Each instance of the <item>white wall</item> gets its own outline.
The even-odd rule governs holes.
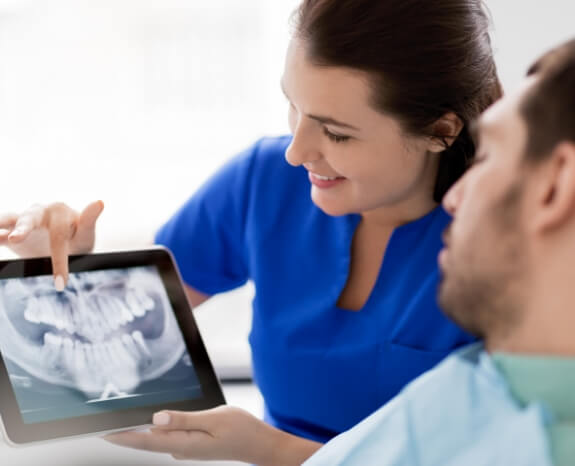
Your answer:
[[[0,194],[0,211],[20,209],[35,201],[65,200],[77,208],[98,197],[107,204],[99,226],[98,248],[137,246],[150,240],[155,229],[222,161],[261,135],[286,132],[285,104],[278,85],[288,33],[288,16],[298,0],[67,0],[0,0],[0,151],[4,165]],[[500,74],[506,89],[517,84],[529,63],[545,49],[575,33],[571,22],[575,15],[575,0],[487,0],[494,18],[494,42]]]
[[[225,159],[262,135],[286,132],[286,105],[279,89],[284,50],[288,40],[288,15],[299,1],[295,0],[0,0],[0,160],[0,212],[22,209],[35,201],[65,200],[78,209],[90,200],[103,199],[107,205],[98,227],[97,249],[137,247],[151,241],[154,230]],[[516,86],[528,66],[543,50],[574,35],[575,0],[487,0],[494,19],[493,35],[497,64],[505,88]],[[245,288],[205,304],[212,312],[200,312],[198,316],[210,352],[218,368],[231,375],[239,375],[250,359],[245,337],[249,327],[249,303],[253,290]],[[231,331],[221,326],[221,314],[232,311],[238,314]]]
[[[0,185],[0,211],[20,209],[35,201],[66,200],[77,208],[94,199],[102,198],[107,205],[99,227],[99,248],[132,246],[150,241],[154,230],[223,160],[264,134],[286,131],[284,101],[278,87],[287,33],[289,2],[218,0],[72,0],[68,1],[40,0],[0,2],[0,150],[7,169]]]
[[[492,14],[494,24],[493,33],[495,55],[500,75],[505,88],[509,89],[517,85],[525,73],[528,66],[540,55],[548,49],[564,41],[575,37],[575,0],[487,0],[486,3]]]

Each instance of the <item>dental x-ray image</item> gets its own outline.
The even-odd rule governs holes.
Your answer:
[[[24,421],[29,423],[83,415],[126,407],[147,405],[202,396],[201,389],[159,273],[154,266],[135,267],[71,273],[66,288],[61,292],[56,291],[51,275],[0,280],[0,347]]]

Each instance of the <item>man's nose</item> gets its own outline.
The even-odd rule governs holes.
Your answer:
[[[293,130],[293,137],[291,142],[286,151],[285,156],[287,162],[293,166],[298,166],[321,159],[321,152],[318,144],[317,137],[314,132],[314,129],[310,123],[300,120]]]

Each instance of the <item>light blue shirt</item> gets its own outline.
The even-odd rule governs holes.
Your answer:
[[[506,380],[515,399],[525,406],[535,401],[542,403],[545,407],[549,421],[546,425],[553,461],[556,466],[574,466],[575,459],[575,358],[565,355],[553,355],[494,353],[493,361]]]
[[[552,464],[546,426],[549,421],[548,411],[538,402],[523,404],[516,400],[502,374],[480,344],[473,344],[453,354],[432,370],[416,379],[391,401],[353,428],[330,441],[306,462],[304,466],[335,465],[379,466],[390,465],[454,465],[492,466],[497,465],[546,466]]]

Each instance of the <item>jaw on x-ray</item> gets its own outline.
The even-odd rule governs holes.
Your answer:
[[[71,273],[65,290],[59,293],[55,290],[51,276],[45,276],[9,279],[0,282],[0,339],[4,356],[38,379],[51,384],[73,388],[82,392],[89,398],[103,399],[131,394],[141,382],[162,376],[182,358],[185,347],[162,282],[154,267],[138,267],[130,269],[119,269]]]

